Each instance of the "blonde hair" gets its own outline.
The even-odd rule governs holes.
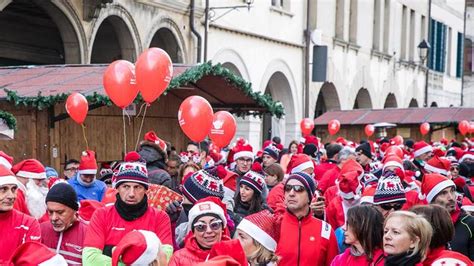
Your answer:
[[[250,264],[251,263],[261,264],[263,263],[267,264],[271,262],[272,262],[276,263],[279,259],[275,252],[270,251],[254,239],[252,238],[253,239],[253,243],[256,247],[257,249],[250,255],[247,258]]]
[[[407,211],[395,211],[388,216],[385,220],[384,227],[385,229],[386,224],[389,219],[397,217],[401,219],[403,223],[403,227],[407,232],[415,243],[415,247],[414,248],[409,256],[412,256],[418,253],[420,253],[423,262],[426,257],[431,239],[433,232],[432,226],[430,224],[423,216]],[[415,241],[418,237],[419,241]]]

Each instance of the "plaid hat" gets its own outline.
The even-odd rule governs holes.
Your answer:
[[[245,185],[251,188],[256,192],[260,193],[261,194],[263,189],[265,186],[265,182],[264,177],[260,174],[256,172],[252,171],[249,171],[241,177],[240,183]]]
[[[45,202],[54,202],[62,204],[76,211],[79,209],[78,200],[77,195],[73,187],[67,183],[58,183],[51,187],[46,196]]]
[[[297,172],[290,175],[287,179],[285,183],[285,185],[287,184],[289,180],[295,179],[302,183],[308,193],[309,199],[311,201],[315,193],[316,188],[316,184],[312,177],[305,173],[301,172]]]
[[[271,156],[273,159],[278,160],[278,158],[280,151],[278,148],[273,145],[269,145],[264,149],[263,154],[265,154]]]
[[[223,182],[218,176],[216,172],[211,169],[203,169],[194,173],[189,177],[186,180],[183,184],[182,191],[184,196],[193,203],[201,199],[211,196],[217,197],[223,200],[224,194],[224,187]]]
[[[137,152],[133,151],[126,154],[124,161],[123,161],[114,176],[115,179],[113,183],[113,187],[116,188],[122,183],[127,182],[133,182],[138,183],[142,185],[147,189],[149,184],[148,177],[148,172],[145,163],[141,159],[140,155]]]
[[[357,152],[361,151],[366,157],[371,158],[372,158],[371,149],[370,143],[366,142],[361,144],[354,150]]]
[[[379,180],[377,187],[374,194],[373,203],[377,205],[394,202],[399,202],[403,201],[404,202],[406,201],[406,197],[404,189],[399,178],[391,172],[387,172],[386,175],[382,176]]]

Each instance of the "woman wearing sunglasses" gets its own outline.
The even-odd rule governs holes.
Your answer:
[[[184,248],[175,252],[171,258],[169,265],[172,266],[186,266],[193,265],[206,260],[213,245],[221,241],[230,240],[227,228],[226,211],[225,204],[221,202],[219,198],[215,197],[208,197],[196,202],[189,212],[188,221],[188,226],[190,231],[186,238]]]
[[[407,211],[397,211],[392,213],[386,218],[384,226],[383,249],[386,254],[385,262],[384,266],[397,266],[401,265],[408,266],[421,266],[423,261],[426,257],[432,235],[432,228],[428,221],[423,216]]]
[[[403,205],[406,201],[406,197],[404,189],[398,176],[390,174],[392,172],[386,172],[389,173],[379,179],[375,193],[373,199],[374,205],[383,215],[384,219],[391,213],[402,209]]]
[[[266,187],[265,180],[263,176],[253,171],[249,171],[241,177],[240,182],[239,189],[236,194],[234,198],[235,206],[233,212],[232,219],[235,223],[236,227],[243,218],[251,214],[256,213],[264,209],[268,208],[264,202],[262,194]]]

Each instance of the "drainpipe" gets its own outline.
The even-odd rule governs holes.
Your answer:
[[[198,31],[196,29],[194,23],[195,15],[194,11],[195,7],[195,0],[191,0],[190,3],[190,28],[192,33],[197,39],[197,63],[200,63],[201,61],[202,39],[202,38]]]
[[[430,55],[429,57],[430,50],[428,50],[427,62],[426,69],[425,83],[424,100],[424,107],[428,107],[428,97],[429,75],[429,71]],[[428,3],[428,44],[431,40],[431,34],[432,36],[431,27],[431,8],[432,0],[429,0]],[[431,48],[429,49],[433,49],[433,44],[430,43]]]
[[[310,1],[312,0],[307,0],[306,26],[306,28],[304,32],[305,37],[304,60],[303,59],[304,68],[303,66],[304,72],[304,84],[303,93],[304,105],[303,103],[304,109],[303,111],[304,117],[309,117],[309,96],[310,78],[309,57],[311,45],[310,32]]]
[[[204,62],[207,62],[208,41],[209,22],[209,0],[206,0],[205,5],[205,22],[204,41]]]
[[[465,52],[466,28],[467,8],[468,5],[466,1],[465,3],[464,17],[463,34],[463,40],[462,45],[463,43],[462,51],[462,55],[461,74],[461,102],[460,106],[462,107],[464,104],[464,87],[465,83],[464,74],[464,66]]]

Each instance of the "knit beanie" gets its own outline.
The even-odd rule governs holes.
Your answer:
[[[277,161],[279,156],[280,150],[273,145],[269,145],[264,149],[263,154],[265,154],[270,156]]]
[[[115,179],[113,183],[113,187],[116,188],[122,183],[127,182],[133,182],[138,183],[142,185],[147,189],[149,184],[148,177],[148,172],[144,161],[142,161],[140,156],[137,152],[133,151],[128,153],[125,157],[124,162],[120,166],[118,170],[115,174]]]
[[[371,149],[370,144],[367,142],[360,144],[356,149],[355,151],[357,152],[362,151],[360,152],[366,156],[366,157],[371,158],[372,158]]]
[[[308,193],[309,199],[311,201],[315,193],[316,188],[316,184],[312,177],[305,173],[301,172],[297,172],[290,175],[287,179],[285,183],[285,187],[287,185],[289,180],[295,179],[302,183]]]
[[[183,195],[190,201],[194,203],[199,200],[211,196],[217,197],[222,200],[224,196],[224,188],[223,181],[219,177],[218,173],[212,169],[203,169],[198,171],[189,176],[183,184],[182,191]]]
[[[390,171],[380,178],[376,189],[374,194],[373,203],[377,205],[394,202],[406,202],[406,197],[405,192],[402,184],[398,176],[395,175]]]
[[[54,168],[50,167],[45,167],[46,178],[57,177],[59,176],[57,172]]]
[[[240,181],[240,184],[244,184],[249,187],[253,189],[256,192],[260,194],[262,193],[263,189],[265,186],[265,181],[263,176],[256,172],[252,171],[248,171],[247,173],[243,175]]]
[[[303,149],[303,153],[312,157],[312,158],[316,158],[317,156],[318,150],[317,146],[311,143],[306,145],[305,145]]]
[[[62,204],[76,211],[79,209],[77,195],[73,187],[67,183],[60,183],[53,185],[48,192],[46,196],[45,202],[54,202]]]

